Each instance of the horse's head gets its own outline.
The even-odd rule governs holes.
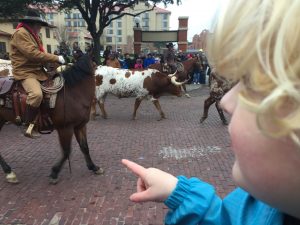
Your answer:
[[[76,83],[85,79],[88,77],[92,77],[94,78],[95,71],[97,66],[93,60],[93,54],[87,53],[86,53],[77,60],[71,67],[66,70],[62,72],[62,74],[65,80],[65,83],[72,86],[73,85]]]

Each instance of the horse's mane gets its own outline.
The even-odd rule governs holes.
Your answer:
[[[84,54],[86,55],[81,56],[76,63],[66,70],[62,72],[62,75],[65,81],[65,85],[70,86],[72,86],[92,75],[94,74],[94,70],[93,65],[92,65],[90,56],[88,54]]]

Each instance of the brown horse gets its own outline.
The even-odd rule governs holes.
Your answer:
[[[190,96],[187,92],[185,84],[190,78],[190,75],[193,75],[195,68],[203,69],[202,68],[202,63],[200,59],[196,57],[194,57],[179,63],[178,62],[179,66],[181,63],[183,66],[183,71],[178,71],[178,81],[183,82],[182,87],[184,91],[186,97],[190,97]],[[156,64],[152,64],[147,68],[155,69],[160,70],[158,71],[168,74],[164,71],[163,66],[161,63],[154,63]]]
[[[87,54],[81,57],[75,64],[65,71],[61,72],[65,81],[64,86],[57,94],[55,108],[49,109],[48,113],[53,123],[54,129],[58,131],[59,140],[62,150],[62,157],[52,168],[50,176],[50,182],[53,184],[57,183],[58,179],[58,175],[63,165],[70,155],[71,151],[71,142],[73,134],[75,134],[76,139],[85,158],[88,169],[97,174],[103,173],[103,170],[94,164],[90,156],[87,140],[87,129],[86,124],[88,123],[89,119],[91,104],[94,97],[95,89],[95,82],[94,75],[95,67],[90,55]],[[6,120],[17,123],[14,110],[12,107],[0,107],[0,131]],[[12,171],[10,166],[6,163],[2,156],[0,154],[0,163],[6,175],[7,182],[16,183],[17,179]]]
[[[210,89],[210,94],[208,98],[204,101],[204,109],[203,114],[200,120],[200,123],[203,123],[206,118],[208,117],[208,112],[210,107],[214,102],[221,120],[224,125],[228,125],[228,123],[222,109],[220,105],[221,98],[232,88],[234,84],[231,82],[217,75],[216,71],[213,69],[210,75],[210,81],[209,79]]]

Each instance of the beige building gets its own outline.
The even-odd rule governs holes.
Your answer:
[[[52,25],[56,27],[54,33],[58,43],[65,42],[71,49],[79,47],[81,50],[85,50],[92,42],[92,38],[87,30],[87,26],[85,21],[82,17],[81,13],[77,10],[72,10],[69,12],[58,12],[57,10],[53,10],[45,9],[46,17],[47,21]],[[55,48],[58,49],[58,46]]]
[[[10,52],[10,46],[9,41],[10,43],[11,35],[13,34],[18,23],[16,22],[1,22],[0,25],[0,53]],[[46,51],[51,53],[55,50],[58,43],[55,38],[54,32],[53,28],[46,27],[48,28],[43,27],[40,34],[43,44],[44,47]]]
[[[45,48],[48,52],[52,53],[58,49],[59,44],[63,41],[72,49],[78,47],[84,51],[88,46],[92,44],[93,40],[90,34],[87,30],[87,25],[84,19],[83,19],[79,10],[74,9],[69,12],[60,12],[57,10],[52,10],[45,8],[44,10],[48,23],[56,27],[53,28],[47,28],[43,27],[40,34]],[[126,15],[116,20],[113,20],[109,27],[106,27],[102,36],[100,42],[104,49],[107,46],[112,46],[113,50],[117,50],[124,53],[126,52],[133,53],[133,27],[136,26],[136,20],[134,17]],[[171,12],[161,8],[156,7],[153,11],[145,12],[139,16],[139,25],[143,31],[164,31],[169,30],[169,24]],[[9,41],[11,36],[15,30],[17,23],[6,22],[8,23],[0,23],[0,52],[10,52]],[[128,12],[135,14],[147,9],[144,4],[139,4],[133,9],[128,9]],[[142,51],[152,51],[155,49],[152,43],[142,43]]]
[[[131,16],[125,16],[113,21],[110,26],[106,27],[103,34],[101,38],[101,43],[104,47],[109,45],[112,46],[113,50],[117,50],[124,53],[126,52],[133,53],[133,29],[136,25],[136,18]],[[138,16],[139,24],[143,31],[164,31],[169,30],[170,24],[170,18],[171,12],[167,10],[156,7],[153,11],[146,12]],[[135,14],[144,10],[147,9],[143,4],[139,4],[133,9],[128,10],[130,13]],[[142,43],[142,51],[152,51],[155,49],[152,43]]]

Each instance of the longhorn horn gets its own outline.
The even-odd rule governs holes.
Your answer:
[[[177,69],[173,74],[170,74],[167,76],[171,78],[176,75],[177,71]]]
[[[183,82],[178,82],[176,81],[177,77],[176,76],[172,76],[174,77],[171,77],[171,83],[177,86],[180,86],[185,83]]]

